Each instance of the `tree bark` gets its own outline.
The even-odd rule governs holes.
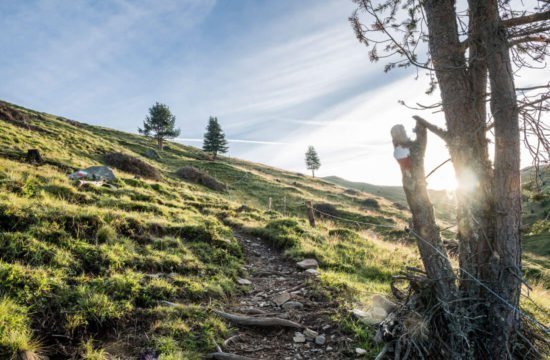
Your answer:
[[[457,298],[456,278],[440,235],[440,230],[436,223],[433,206],[429,197],[425,178],[424,161],[427,139],[427,131],[419,118],[415,130],[417,140],[404,142],[396,137],[392,128],[393,145],[409,149],[410,158],[400,159],[403,186],[412,215],[412,232],[416,239],[422,261],[428,278],[434,281],[436,294],[447,317],[448,329],[441,332],[448,337],[450,353],[445,349],[441,349],[443,357],[453,359],[462,358],[460,340],[457,336],[460,331],[459,326],[456,322],[456,318],[449,303]]]
[[[518,308],[521,285],[521,248],[520,237],[521,215],[520,158],[520,135],[517,103],[506,30],[499,17],[497,0],[488,0],[489,9],[484,31],[487,48],[487,60],[492,94],[490,104],[495,126],[494,194],[495,204],[495,243],[492,268],[488,284],[497,294],[514,307]],[[520,324],[519,314],[494,296],[487,296],[491,300],[490,313],[490,326],[495,333],[489,344],[490,350],[495,359],[506,359],[511,353],[509,346],[514,335]]]
[[[424,3],[430,36],[429,45],[440,90],[445,117],[448,130],[446,140],[459,184],[457,191],[457,238],[459,242],[459,261],[460,267],[476,277],[482,276],[485,260],[490,254],[491,230],[491,192],[492,172],[488,154],[488,144],[485,134],[486,129],[484,96],[486,83],[485,66],[482,60],[483,53],[482,46],[475,30],[481,19],[475,15],[483,12],[482,6],[472,8],[473,28],[472,40],[473,53],[479,55],[469,63],[473,67],[468,71],[462,47],[459,40],[456,22],[456,14],[453,1],[430,0]],[[471,280],[465,273],[461,272],[460,280],[460,289],[471,297],[478,297],[481,291],[479,285]],[[476,5],[480,2],[472,0]]]
[[[503,303],[502,299],[517,308],[519,300],[521,269],[520,225],[521,219],[521,209],[518,111],[505,27],[499,17],[497,0],[469,0],[470,19],[468,45],[470,53],[467,67],[463,49],[458,38],[454,1],[428,0],[423,3],[428,22],[430,52],[438,80],[447,127],[446,140],[459,184],[457,195],[457,217],[459,248],[459,262],[461,269],[460,286],[463,296],[484,299],[477,310],[480,317],[473,331],[477,328],[484,329],[489,334],[483,342],[492,358],[506,358],[510,355],[509,346],[512,335],[519,325],[519,314]],[[491,87],[491,111],[495,123],[495,158],[493,171],[488,153],[486,105],[487,70]],[[474,356],[480,358],[487,356],[481,348],[473,348]],[[498,298],[486,290],[483,285],[488,286],[503,299]]]

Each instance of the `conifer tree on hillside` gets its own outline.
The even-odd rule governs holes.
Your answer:
[[[217,117],[210,117],[204,136],[203,151],[212,153],[214,161],[217,157],[217,153],[226,153],[228,149],[227,142],[225,138],[225,135],[221,128],[219,123]]]
[[[180,135],[180,129],[175,129],[175,116],[171,113],[169,108],[167,105],[156,102],[149,110],[149,114],[144,121],[143,125],[143,129],[138,128],[139,133],[152,138],[156,139],[159,150],[163,150],[163,143],[165,139],[174,138]]]
[[[321,165],[319,157],[314,147],[313,146],[309,146],[307,151],[305,155],[306,155],[306,161],[307,169],[312,171],[312,176],[315,177],[315,171],[319,169]]]

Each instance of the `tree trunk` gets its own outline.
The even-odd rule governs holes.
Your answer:
[[[442,136],[447,143],[459,185],[457,193],[457,237],[459,241],[460,287],[463,297],[483,299],[468,308],[475,310],[470,343],[482,345],[470,349],[472,357],[501,359],[510,356],[509,346],[512,335],[519,325],[519,314],[504,303],[502,299],[517,308],[519,300],[521,271],[520,223],[521,219],[521,209],[518,112],[505,28],[500,23],[497,0],[469,0],[470,20],[468,44],[470,53],[467,65],[465,60],[463,44],[459,41],[456,20],[455,2],[446,0],[426,0],[423,4],[430,34],[429,43],[432,59],[439,85],[447,127],[447,131]],[[491,110],[495,124],[495,150],[494,173],[489,160],[485,101],[488,70],[491,89]],[[488,286],[503,299],[498,298],[483,286]],[[486,335],[481,339],[478,331],[483,331]]]
[[[496,238],[494,251],[496,260],[493,266],[489,285],[500,297],[518,309],[521,286],[521,248],[520,237],[521,215],[520,158],[520,138],[517,101],[511,64],[506,30],[502,25],[498,11],[498,1],[489,0],[488,20],[485,24],[485,31],[487,48],[487,59],[491,89],[491,112],[494,118],[495,130],[494,190],[495,208],[495,234]],[[511,354],[509,345],[520,323],[519,314],[494,296],[489,296],[491,301],[490,312],[490,327],[495,332],[489,344],[490,349],[495,359],[505,359]]]
[[[476,277],[481,277],[484,272],[483,268],[490,253],[490,244],[492,237],[491,213],[492,195],[491,191],[492,175],[488,152],[488,144],[485,134],[486,126],[485,121],[484,96],[481,101],[475,98],[485,92],[486,80],[482,63],[476,63],[470,73],[466,69],[466,63],[458,35],[454,2],[448,1],[431,0],[424,3],[428,22],[430,36],[429,45],[440,88],[443,107],[448,131],[444,139],[448,145],[459,186],[457,190],[457,238],[459,242],[459,263],[461,268]],[[467,274],[461,271],[460,282],[460,289],[471,297],[477,297],[481,294],[479,284],[472,281]]]
[[[442,355],[447,358],[461,358],[460,352],[462,347],[458,338],[459,328],[449,303],[457,299],[457,289],[455,283],[456,279],[446,251],[441,240],[439,228],[436,223],[433,206],[429,197],[425,178],[424,161],[427,139],[427,129],[417,121],[415,141],[399,138],[395,134],[400,133],[405,134],[402,125],[395,126],[392,132],[394,146],[399,146],[409,150],[410,158],[403,158],[399,159],[401,165],[403,186],[412,215],[412,233],[416,238],[422,261],[428,278],[434,281],[436,294],[447,317],[448,328],[440,332],[448,337],[450,353],[445,349],[441,349]],[[396,127],[402,128],[394,133]]]
[[[162,151],[163,149],[163,138],[161,137],[157,137],[157,143],[158,149]]]

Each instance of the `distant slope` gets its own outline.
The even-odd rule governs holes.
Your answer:
[[[367,183],[359,182],[355,182],[344,179],[337,176],[330,176],[324,177],[322,179],[349,189],[353,189],[367,193],[383,197],[390,201],[400,203],[406,206],[406,201],[405,194],[401,186],[391,186],[375,185]]]
[[[375,185],[367,183],[349,181],[336,176],[323,177],[323,180],[336,184],[345,188],[352,189],[382,197],[400,206],[408,208],[407,202],[404,191],[401,186],[393,186]],[[454,212],[453,200],[449,196],[445,190],[429,190],[429,193],[434,205],[438,218],[446,222],[453,222]]]

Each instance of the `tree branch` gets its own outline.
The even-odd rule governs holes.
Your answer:
[[[523,43],[532,42],[541,42],[545,43],[550,44],[550,38],[548,38],[543,35],[538,35],[540,36],[527,36],[519,38],[513,40],[508,43],[510,47]]]
[[[447,131],[437,126],[430,123],[421,117],[417,115],[414,115],[413,118],[414,119],[420,124],[444,140],[448,140],[448,135]]]
[[[516,88],[516,91],[528,91],[538,89],[546,88],[550,88],[550,82],[549,84],[536,86],[520,88]]]
[[[512,18],[502,21],[502,24],[506,27],[510,27],[527,24],[531,23],[550,19],[550,10],[547,11],[533,14],[515,18]]]

